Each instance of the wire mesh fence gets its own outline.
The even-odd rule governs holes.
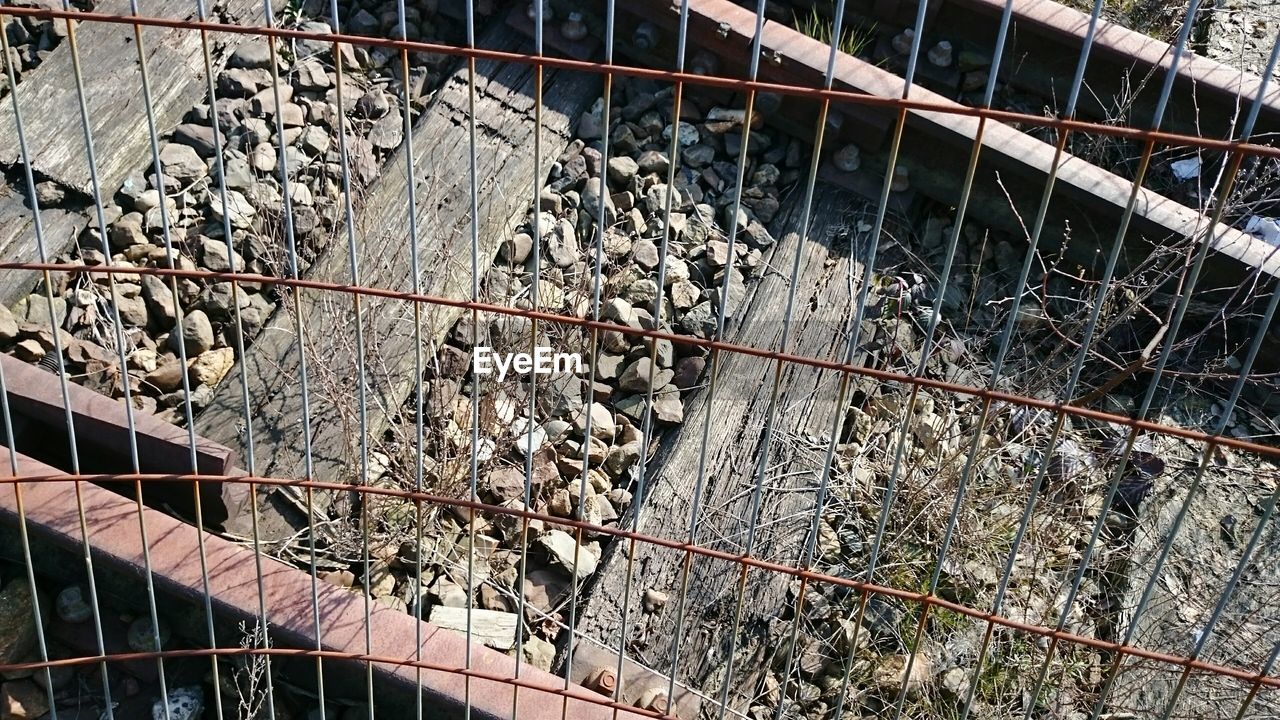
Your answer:
[[[481,2],[138,4],[126,7],[0,4],[4,64],[0,212],[6,311],[0,312],[0,384],[9,471],[0,488],[0,713],[6,717],[940,717],[1273,717],[1277,712],[1276,344],[1275,147],[1275,44],[1258,78],[1191,54],[1204,11],[1191,0],[1168,43],[1143,44],[1093,14],[1009,0],[967,20],[978,0],[895,8],[832,4]],[[1024,40],[1036,32],[1070,40],[1070,61]],[[1111,99],[1097,63],[1133,63]]]

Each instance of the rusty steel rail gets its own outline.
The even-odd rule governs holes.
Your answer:
[[[757,557],[726,552],[677,539],[656,537],[612,526],[598,525],[574,519],[554,517],[531,511],[440,495],[385,487],[264,477],[228,477],[208,475],[154,474],[139,475],[119,474],[73,476],[43,468],[37,463],[26,466],[38,472],[18,477],[0,475],[0,486],[9,490],[21,486],[28,506],[28,522],[37,524],[38,532],[46,533],[68,546],[75,544],[65,511],[65,504],[50,486],[75,482],[91,483],[121,480],[148,483],[202,483],[304,488],[347,491],[368,495],[394,497],[447,507],[478,511],[527,520],[536,520],[566,529],[579,530],[663,547],[690,555],[736,564],[741,568],[752,568],[783,574],[812,583],[831,585],[926,605],[1029,634],[1186,669],[1204,671],[1269,688],[1280,688],[1280,675],[1258,672],[1077,634],[1043,625],[1020,621],[929,594],[832,575],[805,568],[764,560]],[[306,630],[294,625],[302,621],[311,622],[309,603],[288,602],[288,591],[297,591],[291,572],[306,578],[306,573],[273,560],[268,572],[272,579],[268,586],[271,593],[271,607],[284,609],[279,615],[271,613],[273,636],[277,620],[285,638],[305,638]],[[225,602],[228,611],[238,607],[243,614],[258,599],[249,596],[244,574],[235,572],[234,551],[241,551],[240,563],[252,556],[251,552],[234,543],[211,537],[211,557],[217,562],[220,586],[224,578],[229,589],[240,587],[246,595],[218,595],[215,600],[220,606]],[[90,516],[91,527],[108,533],[117,527],[111,524],[111,509],[119,510],[126,506],[130,521],[135,512],[132,503],[111,493],[97,495],[97,488],[92,490],[96,516],[99,502],[105,510],[100,518]],[[136,544],[103,548],[95,545],[95,551],[114,552],[119,549],[123,554],[103,555],[111,564],[132,557],[128,552],[131,548],[141,553]],[[180,550],[171,570],[161,564],[160,577],[183,584]],[[0,497],[0,518],[12,514],[6,521],[16,521],[16,510],[10,493]],[[0,665],[0,671],[57,666],[67,661]],[[187,525],[157,512],[165,531],[183,532]],[[593,703],[611,706],[609,702],[583,691],[569,694]],[[435,656],[456,657],[456,651],[447,643],[441,643]],[[388,654],[380,650],[376,658],[409,657],[413,651],[398,655],[393,651]],[[461,668],[462,664],[433,663],[432,668]],[[403,631],[393,625],[386,628],[391,639]],[[348,595],[353,603],[359,599],[354,594],[334,588],[332,592]],[[215,654],[228,651],[192,651],[197,654]],[[343,650],[336,650],[344,657],[359,657],[359,653],[343,654]],[[337,602],[326,590],[325,602]],[[399,662],[403,667],[412,668],[413,662]],[[308,650],[287,651],[305,656]],[[500,676],[486,673],[481,676],[495,679]],[[77,662],[91,662],[98,658],[84,658]],[[174,542],[180,546],[194,546],[193,540],[188,544]],[[182,587],[198,588],[198,577],[196,583]],[[327,633],[323,640],[335,642]],[[353,645],[355,641],[348,639],[345,645]],[[387,607],[379,611],[396,612]],[[300,639],[296,644],[301,648],[304,644]],[[395,613],[411,620],[405,613]],[[488,662],[500,663],[496,657]],[[392,662],[379,659],[374,662]],[[488,651],[501,658],[499,653]]]
[[[278,27],[257,26],[211,21],[87,12],[70,12],[52,9],[0,6],[0,15],[46,19],[71,19],[83,22],[98,22],[266,37],[279,39],[308,40],[443,55],[476,60],[491,60],[596,74],[647,79],[744,92],[771,93],[875,108],[926,111],[1112,137],[1225,152],[1237,152],[1247,157],[1280,158],[1280,148],[1253,142],[1219,139],[1183,133],[1154,130],[951,103],[898,97],[881,97],[848,90],[801,86],[786,83],[748,80],[622,64],[593,62],[564,57],[494,50],[436,43],[379,38],[340,32],[325,33]]]
[[[388,701],[412,705],[420,670],[425,696],[449,717],[461,717],[469,707],[472,718],[506,718],[515,693],[523,688],[522,718],[560,718],[566,702],[574,718],[651,717],[657,714],[618,704],[581,687],[566,690],[560,677],[526,667],[517,679],[512,677],[514,659],[480,646],[470,647],[470,668],[464,661],[468,643],[459,634],[424,624],[420,661],[414,660],[416,619],[394,608],[378,606],[366,616],[360,594],[322,583],[318,589],[323,616],[319,620],[321,635],[315,638],[309,573],[266,557],[259,577],[252,549],[208,534],[204,540],[214,612],[227,627],[257,621],[259,578],[265,591],[270,635],[280,647],[253,651],[301,659],[320,657],[376,664],[378,689]],[[74,552],[80,543],[80,523],[83,518],[91,540],[95,568],[133,578],[142,574],[144,545],[137,531],[138,510],[133,501],[92,483],[136,480],[151,484],[151,478],[117,475],[73,476],[24,457],[19,468],[44,476],[10,478],[6,463],[0,483],[0,528],[12,532],[19,524],[19,497],[31,539],[49,553]],[[183,604],[198,603],[204,596],[202,570],[189,560],[200,530],[161,512],[146,507],[141,511],[153,536],[164,540],[150,545],[150,562],[159,594]],[[0,672],[101,662],[125,662],[156,657],[211,656],[245,653],[240,647],[118,654],[0,666]],[[203,475],[176,479],[181,483],[265,485],[256,478]],[[340,672],[351,667],[326,664],[326,686],[341,688]],[[67,487],[78,484],[85,501],[85,517],[79,518]],[[365,622],[372,624],[373,648],[364,649]],[[470,682],[469,705],[464,698],[467,678]],[[121,598],[128,605],[137,599]]]
[[[1051,0],[1013,0],[1008,54],[1027,59],[1013,68],[1006,66],[1000,75],[1019,89],[1054,103],[1069,95],[1075,56],[1089,36],[1090,14]],[[1259,77],[1212,59],[1186,52],[1177,66],[1172,106],[1187,110],[1170,117],[1169,124],[1183,132],[1212,135],[1226,135],[1242,101],[1254,97],[1262,85]],[[1100,18],[1091,38],[1091,60],[1084,77],[1093,92],[1081,99],[1080,114],[1105,121],[1114,109],[1104,103],[1119,94],[1126,75],[1140,81],[1144,76],[1165,74],[1172,64],[1172,48],[1165,42]],[[929,35],[978,48],[989,47],[1005,4],[1003,0],[934,0],[929,3]],[[916,3],[889,3],[878,0],[847,0],[846,18],[863,18],[890,28],[910,27]],[[1280,129],[1280,89],[1272,86],[1263,97],[1259,131],[1265,133]],[[1156,102],[1157,88],[1129,87],[1134,114],[1149,115]],[[796,4],[815,7],[813,0],[803,0]]]

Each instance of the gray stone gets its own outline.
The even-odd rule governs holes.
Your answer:
[[[170,334],[170,346],[176,351],[185,346],[187,357],[192,358],[213,348],[214,336],[211,324],[207,315],[202,310],[196,310],[184,315],[182,334],[174,333]]]
[[[392,108],[377,120],[369,131],[369,141],[374,147],[383,150],[393,150],[402,143],[404,136],[403,118],[398,108]]]
[[[305,128],[297,141],[297,146],[313,157],[322,156],[330,149],[331,141],[329,134],[321,127],[312,125]]]
[[[234,190],[244,190],[250,187],[254,182],[253,173],[248,161],[242,154],[231,155],[229,152],[223,163],[223,172],[227,188]],[[216,187],[212,192],[212,202],[221,203],[219,192]],[[222,181],[222,177],[217,177],[217,165],[214,166],[215,181],[220,185]]]
[[[746,224],[745,231],[743,238],[748,246],[757,249],[762,250],[767,248],[774,244],[774,239],[762,223],[752,220]]]
[[[175,143],[169,143],[160,151],[160,159],[165,175],[183,184],[188,184],[207,175],[207,165],[194,148],[187,145]]]
[[[122,250],[130,246],[148,243],[148,239],[142,228],[143,216],[135,212],[122,217],[108,230],[111,244],[114,248]]]
[[[262,69],[271,70],[271,52],[270,47],[266,41],[251,40],[243,43],[232,53],[227,64],[229,68],[256,69]]]
[[[637,160],[639,171],[645,174],[657,174],[664,177],[669,173],[670,167],[670,161],[665,153],[654,150],[647,150],[642,153]]]
[[[595,402],[590,407],[591,436],[606,441],[612,440],[615,432],[615,425],[613,414],[602,404]],[[573,416],[572,423],[576,431],[580,434],[585,432],[587,420],[587,408],[584,408]]]
[[[604,465],[606,472],[612,477],[617,478],[622,476],[639,460],[643,445],[639,442],[634,441],[611,447]]]
[[[649,357],[645,356],[640,358],[626,368],[619,380],[619,386],[622,390],[634,393],[646,392],[650,386],[650,376],[652,372],[652,387],[656,389],[661,388],[668,384],[674,376],[674,371],[665,369],[655,369]]]
[[[687,165],[692,168],[702,168],[711,164],[715,156],[715,149],[709,145],[699,144],[688,148],[682,152],[680,159]]]
[[[626,287],[623,292],[623,297],[634,306],[641,307],[652,306],[659,295],[659,290],[656,280],[649,278],[639,278]]]
[[[646,270],[652,270],[656,269],[660,261],[660,255],[659,250],[655,244],[650,240],[646,238],[641,238],[633,244],[633,255],[636,263]]]
[[[250,307],[252,297],[259,297],[247,292],[242,288],[238,290],[229,282],[217,282],[209,285],[201,294],[199,300],[200,307],[211,317],[221,320],[231,319],[234,313],[234,305],[237,300],[242,311]]]
[[[354,34],[360,35],[371,36],[379,33],[381,26],[379,19],[367,10],[361,9],[348,19],[346,30]]]
[[[594,218],[598,220],[599,206],[603,189],[601,180],[597,177],[593,177],[586,180],[581,193],[581,199],[582,207]],[[605,194],[605,222],[610,222],[616,214],[616,208],[612,198]]]
[[[683,280],[672,284],[670,294],[673,306],[678,310],[687,310],[695,306],[700,300],[702,293],[701,288],[689,281]]]
[[[15,317],[20,318],[20,322],[37,325],[44,329],[48,329],[52,326],[48,299],[42,294],[32,294],[20,302],[15,309]],[[67,312],[67,302],[63,297],[54,295],[53,300],[53,306],[52,325],[61,328],[66,318]]]
[[[501,248],[502,254],[504,259],[513,264],[523,264],[531,253],[533,245],[533,240],[531,236],[526,233],[517,233],[502,244]]]
[[[574,537],[561,530],[551,530],[538,538],[538,543],[547,553],[549,557],[555,564],[572,573],[576,571],[575,577],[579,580],[586,580],[597,570],[598,558],[587,546],[579,547]]]
[[[626,357],[618,354],[601,353],[596,356],[596,379],[603,381],[612,381],[617,380],[623,369]]]
[[[706,366],[706,359],[701,356],[689,356],[680,359],[676,364],[673,380],[673,384],[679,389],[686,390],[693,388],[697,385]]]
[[[114,289],[113,303],[119,314],[122,323],[131,326],[146,326],[148,319],[147,305],[145,301],[139,294],[134,294],[125,288],[123,283],[117,283]]]
[[[244,269],[244,262],[238,253],[233,251],[229,253],[226,241],[200,236],[198,240],[201,248],[201,263],[207,268],[215,272],[223,272],[240,271]]]
[[[298,58],[306,58],[314,56],[326,56],[333,48],[332,43],[324,40],[314,39],[297,40],[295,46]],[[302,22],[298,29],[315,34],[329,34],[333,32],[332,28],[328,23],[319,21]]]
[[[305,112],[301,106],[293,103],[286,103],[282,105],[280,121],[284,128],[300,128],[306,126],[306,117]],[[284,137],[288,138],[289,135],[287,131]]]
[[[715,333],[717,325],[716,314],[710,301],[704,301],[691,308],[679,322],[679,326],[682,331],[688,334],[703,338],[709,338]]]
[[[683,422],[683,408],[678,389],[673,386],[668,385],[657,392],[654,397],[653,409],[656,418],[662,422],[676,424]]]
[[[142,296],[146,302],[152,316],[161,329],[168,329],[172,327],[176,318],[176,308],[171,290],[166,281],[156,276],[144,275],[142,279]]]
[[[608,176],[611,183],[624,189],[629,188],[640,168],[634,159],[624,155],[610,158],[608,164]]]
[[[36,183],[36,195],[37,201],[42,208],[58,205],[65,199],[65,193],[61,186],[52,181],[44,181]]]
[[[195,150],[201,157],[213,157],[218,149],[216,144],[212,127],[193,123],[186,123],[176,127],[173,134],[173,142],[188,146]]]
[[[578,244],[576,233],[572,223],[565,219],[556,224],[556,232],[547,238],[547,248],[549,257],[557,267],[566,268],[570,267],[581,260],[581,250]]]
[[[327,89],[332,85],[329,76],[322,63],[313,58],[307,58],[297,63],[294,67],[294,75],[293,82],[300,90],[311,91],[318,91]]]
[[[270,83],[269,72],[263,83],[262,71],[236,68],[228,70],[220,75],[218,81],[218,89],[222,98],[247,98],[252,96],[263,86]]]
[[[350,167],[355,173],[355,179],[362,185],[366,186],[379,176],[380,167],[371,144],[366,138],[348,134],[347,138],[348,156]]]
[[[726,291],[721,282],[717,281],[713,298],[718,309],[722,295],[722,290],[726,296],[724,312],[726,318],[734,317],[745,299],[746,293],[746,288],[740,274],[735,270],[727,270],[729,281]]]
[[[10,310],[6,307],[0,304],[0,342],[7,343],[12,342],[18,338],[19,334],[18,324]]]
[[[233,228],[244,229],[251,228],[257,211],[240,192],[235,190],[227,190],[227,203],[224,208],[221,197],[211,198],[210,208],[214,216],[218,221],[222,221],[225,217],[230,223]]]
[[[385,93],[379,88],[375,87],[371,89],[358,99],[356,103],[356,111],[363,116],[372,119],[380,118],[388,114],[391,105]]]

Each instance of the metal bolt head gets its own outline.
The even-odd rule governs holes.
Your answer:
[[[615,670],[611,668],[601,666],[592,670],[585,679],[583,684],[587,688],[607,696],[613,696],[617,690],[619,684]]]
[[[669,713],[669,703],[668,698],[665,692],[659,688],[653,687],[643,691],[635,703],[635,706],[665,715]]]

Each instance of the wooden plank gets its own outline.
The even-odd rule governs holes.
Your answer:
[[[826,446],[820,441],[831,433],[839,375],[790,364],[782,369],[757,528],[753,556],[795,564],[806,539]],[[752,492],[769,417],[768,404],[777,364],[767,359],[724,354],[706,445],[706,485],[701,497],[698,543],[736,554],[744,553],[751,517]],[[768,265],[789,268],[799,245],[801,253],[794,322],[788,351],[807,356],[832,359],[843,357],[846,338],[842,326],[855,305],[848,274],[860,277],[862,265],[848,257],[848,192],[823,184],[816,194],[809,240],[799,238],[800,202],[793,203],[775,224],[779,241]],[[685,554],[645,544],[635,545],[628,637],[621,638],[622,600],[628,572],[627,543],[613,543],[581,612],[580,632],[615,649],[620,644],[660,672],[669,672],[676,606]],[[694,558],[691,567],[678,681],[717,698],[730,639],[738,573],[736,564]],[[686,539],[709,397],[702,391],[686,403],[685,422],[663,441],[648,471],[650,478],[639,532],[666,538]],[[758,671],[768,667],[767,656],[778,649],[761,632],[762,622],[786,608],[789,577],[778,573],[751,572],[748,582],[732,688],[740,692],[759,680]],[[740,326],[730,340],[753,347],[780,348],[789,277],[770,272],[754,286]],[[643,592],[653,589],[671,597],[661,613],[645,614],[639,608]]]
[[[306,292],[300,307],[305,338],[296,338],[293,307],[279,307],[240,365],[249,376],[257,473],[283,477],[305,476],[300,365],[305,347],[308,373],[315,478],[348,481],[359,477],[355,318],[351,296],[337,293]],[[467,73],[464,67],[448,79],[414,130],[417,212],[423,293],[462,299],[470,296],[470,183]],[[486,271],[500,242],[512,234],[533,203],[534,71],[529,65],[482,62],[477,66],[476,103],[479,198],[480,274]],[[403,147],[387,160],[381,177],[361,201],[355,222],[362,285],[405,291],[413,288],[407,216],[408,190]],[[368,388],[368,438],[379,438],[391,413],[398,411],[413,382],[414,308],[406,302],[366,298],[362,301]],[[546,71],[541,123],[544,159],[555,157],[571,139],[570,126],[600,93],[597,76]],[[210,407],[196,420],[199,433],[245,453],[248,445],[241,431],[245,414],[238,377],[221,385]],[[308,272],[312,279],[347,282],[351,277],[345,233],[338,232],[325,256]],[[424,343],[438,342],[461,313],[456,308],[422,307]],[[531,42],[501,22],[493,24],[481,46],[528,52]],[[277,526],[263,536],[290,532],[286,526]]]
[[[103,203],[108,203],[130,173],[148,170],[152,159],[134,28],[121,23],[79,23],[75,35]],[[25,76],[16,91],[23,114],[24,134],[36,179],[54,181],[69,193],[67,207],[91,208],[92,188],[70,42],[65,40],[46,61]],[[142,30],[153,110],[158,133],[168,133],[191,107],[207,97],[203,55],[200,33],[188,30],[149,27]],[[33,262],[36,258],[34,231],[22,186],[0,187],[0,258]],[[67,249],[92,217],[92,213],[48,209],[44,214],[47,250],[51,258]],[[22,157],[11,100],[5,97],[0,110],[0,169],[20,168]],[[221,17],[229,23],[265,24],[265,17],[260,0],[228,0],[220,6]],[[195,19],[195,5],[189,0],[155,0],[144,5],[141,12],[154,17]],[[7,305],[31,290],[32,274],[13,272],[0,275],[0,301]],[[238,35],[211,35],[216,60],[246,38]],[[131,11],[126,0],[104,0],[95,7],[100,13],[126,15]],[[20,206],[8,196],[17,195]]]
[[[28,205],[25,188],[18,184],[0,183],[0,254],[6,261],[37,262],[39,257],[33,212]],[[86,223],[86,215],[58,208],[41,208],[43,231],[50,257],[73,242]],[[33,272],[11,270],[0,273],[0,304],[10,306],[33,290],[39,276]]]
[[[108,200],[129,174],[150,166],[151,152],[134,29],[121,23],[80,23],[75,35],[100,183]],[[49,179],[87,195],[92,191],[79,108],[80,101],[69,39],[46,61],[25,77],[18,90],[23,109],[24,134],[37,176]],[[153,110],[159,133],[170,130],[190,108],[206,96],[201,35],[194,30],[149,27],[142,31]],[[227,0],[220,13],[224,21],[242,24],[266,24],[262,4],[257,0]],[[21,161],[14,115],[8,107],[0,117],[0,165],[13,166]],[[191,0],[155,0],[142,7],[147,16],[193,20],[197,12]],[[127,0],[104,0],[95,9],[99,13],[129,15],[130,9]],[[211,36],[211,42],[222,48],[240,43],[245,35]]]

